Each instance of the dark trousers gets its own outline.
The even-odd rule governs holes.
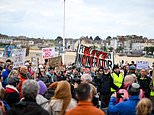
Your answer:
[[[110,96],[110,94],[106,95],[100,95],[101,104],[101,108],[105,108],[108,107],[110,99],[111,94]]]

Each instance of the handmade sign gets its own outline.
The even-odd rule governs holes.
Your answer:
[[[77,66],[85,66],[96,67],[101,67],[99,66],[107,67],[105,66],[112,68],[114,64],[114,60],[113,53],[109,53],[93,49],[94,48],[84,46],[82,45],[78,45],[77,56],[76,55],[76,60],[75,62]]]

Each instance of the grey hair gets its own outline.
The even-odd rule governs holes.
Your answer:
[[[39,87],[36,81],[34,80],[27,80],[23,83],[22,88],[22,93],[24,98],[27,99],[33,99],[33,101],[36,97],[38,93],[39,89]]]

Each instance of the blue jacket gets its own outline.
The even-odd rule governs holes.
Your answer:
[[[139,100],[139,96],[131,96],[127,101],[121,102],[117,104],[116,103],[116,98],[115,97],[111,97],[108,109],[109,113],[117,113],[121,115],[136,115],[136,106],[140,99]]]
[[[2,72],[3,81],[2,84],[4,88],[5,88],[5,87],[7,84],[7,79],[10,72],[10,71],[7,67],[6,70]]]

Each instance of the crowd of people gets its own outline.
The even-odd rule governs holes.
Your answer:
[[[147,70],[143,68],[140,70],[136,69],[136,64],[132,61],[129,65],[129,63],[118,65],[114,65],[113,68],[105,67],[77,67],[74,63],[66,66],[60,67],[53,67],[46,64],[38,64],[38,68],[35,72],[30,61],[26,61],[24,65],[18,68],[13,68],[13,62],[10,60],[5,60],[7,61],[0,60],[0,75],[1,79],[0,84],[0,115],[64,115],[93,115],[95,114],[102,115],[154,115],[154,62],[152,67]]]

